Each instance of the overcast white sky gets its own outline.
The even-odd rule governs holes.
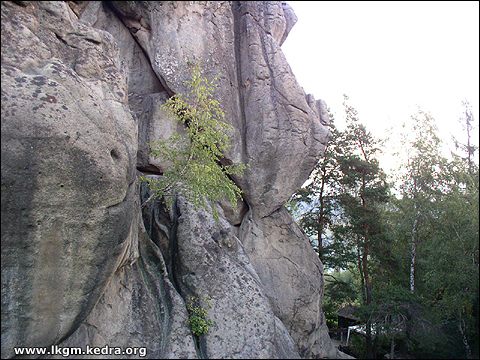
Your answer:
[[[466,98],[471,103],[475,120],[478,125],[479,113],[479,2],[359,2],[321,1],[317,2],[289,1],[289,5],[294,9],[298,19],[282,48],[297,79],[306,92],[325,100],[336,116],[336,120],[341,128],[343,111],[342,104],[344,92],[350,97],[350,102],[359,112],[360,119],[376,136],[383,136],[386,130],[408,118],[415,110],[417,104],[436,118],[443,138],[450,139],[449,134],[457,124],[461,111],[461,101]],[[477,125],[475,142],[478,143]]]

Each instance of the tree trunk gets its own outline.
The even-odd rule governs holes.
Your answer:
[[[319,198],[319,203],[320,201],[319,207],[318,226],[317,230],[318,250],[318,255],[321,261],[323,261],[323,235],[325,220],[324,192],[325,188],[326,178],[326,163],[327,159],[324,159],[321,169],[322,173],[321,180],[321,184]]]
[[[411,243],[410,266],[410,292],[414,294],[415,288],[415,270],[417,250],[417,235],[418,229],[419,213],[417,203],[417,180],[415,176],[413,178],[413,192],[414,214],[414,220],[411,233]]]
[[[366,358],[368,359],[372,359],[374,358],[374,354],[372,341],[371,324],[370,320],[368,320],[366,324]]]
[[[416,204],[414,205],[415,211],[415,216],[412,228],[411,239],[411,243],[410,266],[410,292],[414,294],[415,288],[415,270],[417,250],[417,239],[418,221],[419,213],[418,213]]]
[[[463,319],[460,314],[460,317],[458,325],[460,332],[462,336],[462,340],[464,345],[466,357],[467,359],[471,358],[471,351],[465,331],[466,328],[464,319]]]
[[[371,291],[371,280],[369,275],[368,264],[368,260],[369,248],[367,243],[365,243],[364,246],[362,260],[362,268],[365,285],[365,293],[366,295],[365,302],[367,305],[371,304],[372,300]]]
[[[363,245],[362,262],[361,271],[363,275],[365,290],[365,304],[370,305],[372,301],[371,286],[371,280],[369,274],[368,264],[369,246],[369,224],[365,223],[363,226]],[[369,318],[366,323],[366,344],[367,358],[372,358],[373,356],[372,336],[371,331],[371,323]],[[366,211],[367,206],[365,196],[366,182],[365,175],[363,172],[362,177],[362,182],[360,196],[361,200],[362,208]],[[365,154],[362,147],[362,151],[366,160],[368,159]]]
[[[365,287],[365,304],[370,305],[372,301],[371,288],[371,281],[369,276],[368,265],[368,255],[369,249],[367,243],[364,243],[364,247],[362,259],[362,270],[364,279]],[[373,352],[371,328],[372,325],[369,318],[366,323],[366,344],[367,358],[373,358]]]
[[[394,354],[395,344],[395,340],[393,336],[391,340],[390,353],[390,359],[394,359]]]
[[[323,195],[324,187],[324,180],[322,176],[322,181],[319,199],[320,203],[319,213],[318,220],[317,236],[318,242],[318,255],[321,261],[323,261],[323,241],[324,219],[324,199]]]
[[[362,299],[364,304],[366,303],[367,299],[366,289],[365,285],[364,274],[362,268],[362,259],[360,251],[360,247],[361,246],[357,245],[357,264],[360,276],[361,285],[362,293]]]
[[[471,145],[471,137],[472,119],[473,121],[471,111],[470,113],[466,104],[466,112],[465,110],[466,118],[467,142],[468,167],[468,168],[470,176],[473,172],[473,167],[472,158],[474,154],[474,151],[472,146]]]

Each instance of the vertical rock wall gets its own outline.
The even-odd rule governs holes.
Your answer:
[[[65,2],[12,3],[4,2],[1,9],[2,23],[1,79],[2,83],[1,125],[2,297],[2,357],[12,356],[13,346],[41,346],[59,342],[77,328],[101,295],[111,275],[116,268],[125,245],[134,234],[135,169],[137,142],[137,126],[129,111],[127,99],[127,85],[122,73],[117,43],[109,33],[81,24]]]
[[[281,2],[62,2],[2,1],[2,211],[2,358],[13,357],[13,346],[146,346],[148,358],[313,358],[338,356],[330,341],[321,308],[323,279],[321,265],[305,236],[282,206],[292,193],[303,184],[323,150],[327,136],[324,104],[304,95],[279,48],[297,19],[289,6]],[[141,211],[139,203],[148,197],[148,191],[135,180],[141,172],[158,177],[168,165],[148,154],[148,142],[183,130],[160,109],[168,97],[184,91],[192,62],[200,64],[208,77],[218,76],[217,95],[234,129],[229,159],[249,164],[245,175],[235,178],[245,195],[238,209],[219,208],[221,218],[217,223],[207,211],[195,209],[180,196],[170,213],[156,200]],[[209,315],[214,322],[208,334],[196,339],[189,330],[185,300],[189,296],[209,296],[212,304]]]

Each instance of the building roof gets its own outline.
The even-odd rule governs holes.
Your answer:
[[[337,315],[341,317],[353,320],[359,321],[360,320],[356,315],[355,317],[355,313],[358,309],[358,308],[352,305],[346,305],[337,311]]]

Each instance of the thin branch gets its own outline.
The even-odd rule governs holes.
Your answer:
[[[332,275],[328,274],[324,274],[324,277],[329,277],[333,278],[336,283],[339,283],[348,284],[348,283],[342,280],[338,280],[337,278]]]
[[[146,201],[142,203],[141,208],[142,210],[146,205],[146,204],[152,200],[154,198],[155,194],[156,193],[152,193],[152,194]]]

